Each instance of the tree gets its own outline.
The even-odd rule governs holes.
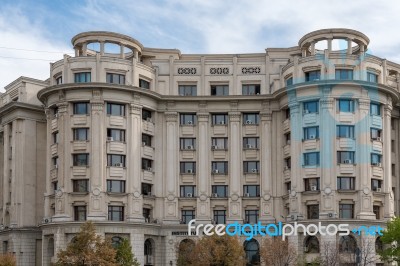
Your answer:
[[[10,253],[8,253],[0,255],[0,266],[16,266],[16,259],[14,255]]]
[[[196,245],[194,241],[189,239],[184,239],[178,244],[176,248],[177,252],[177,266],[179,266],[194,265],[193,258],[193,253],[195,246]]]
[[[124,238],[118,246],[116,250],[116,261],[118,265],[125,266],[140,266],[140,264],[135,257],[132,252],[132,247],[129,240]]]
[[[333,242],[324,242],[324,243],[321,250],[320,257],[320,265],[323,266],[338,266],[340,262],[339,249],[338,245]]]
[[[381,251],[379,251],[379,255],[380,255],[382,260],[387,262],[391,262],[394,261],[398,263],[400,263],[400,217],[395,217],[395,218],[391,220],[388,222],[386,230],[383,231],[383,235],[380,238],[381,240],[384,245],[386,244],[385,248]]]
[[[262,246],[260,250],[260,255],[261,261],[267,265],[274,266],[278,266],[291,265],[297,263],[297,254],[295,247],[288,242],[283,240],[280,238],[272,237],[274,238],[264,238]]]
[[[56,264],[60,266],[69,265],[94,265],[113,266],[117,266],[115,259],[116,255],[116,250],[112,246],[110,240],[103,240],[100,236],[96,235],[95,227],[91,221],[85,223],[81,226],[80,231],[67,247],[66,250],[62,250],[57,254],[58,260]]]

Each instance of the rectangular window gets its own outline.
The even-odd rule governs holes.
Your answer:
[[[125,130],[118,129],[114,129],[108,128],[107,131],[107,140],[110,141],[116,141],[125,142]]]
[[[378,166],[381,165],[382,159],[382,155],[374,153],[371,153],[371,164],[374,165]]]
[[[73,166],[88,166],[89,164],[89,154],[85,153],[86,154],[73,154]]]
[[[89,190],[89,186],[88,188],[89,182],[89,180],[87,179],[81,179],[77,180],[73,180],[73,192],[88,192]]]
[[[55,193],[58,189],[58,181],[53,181],[52,183],[53,193]]]
[[[229,86],[227,85],[211,85],[211,95],[214,96],[224,96],[229,95]]]
[[[290,194],[291,190],[291,182],[286,182],[285,185],[287,194]]]
[[[355,178],[353,177],[338,177],[337,180],[337,189],[340,190],[354,190],[355,188]]]
[[[259,161],[245,161],[244,160],[243,165],[244,174],[251,173],[259,173],[260,169],[259,165]]]
[[[242,87],[242,95],[256,95],[260,94],[260,85],[258,84],[243,84]]]
[[[211,139],[212,141],[212,149],[214,150],[218,149],[222,149],[227,150],[228,148],[228,138],[213,138]]]
[[[304,165],[307,166],[314,166],[319,165],[319,152],[311,152],[309,153],[304,153]]]
[[[150,82],[146,80],[142,79],[139,79],[139,87],[145,89],[150,89]]]
[[[337,154],[337,163],[340,164],[354,164],[355,162],[355,152],[351,151],[338,151]]]
[[[183,174],[192,174],[196,173],[196,162],[180,162],[180,173]]]
[[[285,158],[284,161],[284,169],[287,170],[291,169],[291,157],[287,157],[289,158]]]
[[[371,128],[370,132],[371,134],[371,139],[374,140],[381,140],[382,135],[381,132],[382,132],[381,129]]]
[[[307,219],[319,219],[319,206],[318,204],[315,204],[311,205],[307,205]]]
[[[108,103],[107,104],[107,115],[120,116],[125,116],[125,106],[124,104]]]
[[[146,223],[150,222],[151,218],[151,209],[147,208],[143,208],[142,211],[144,219],[145,217],[145,222],[148,222]]]
[[[244,185],[243,188],[244,197],[260,197],[260,186],[258,185]]]
[[[228,124],[228,114],[212,114],[212,125],[221,124],[219,125],[224,125]]]
[[[354,139],[354,126],[342,125],[338,125],[337,128],[337,137],[340,138],[349,138]]]
[[[303,109],[305,114],[310,113],[318,113],[319,111],[319,102],[317,101],[311,101],[307,102],[304,102],[303,105]]]
[[[88,133],[89,129],[87,128],[74,128],[73,131],[74,141],[87,141],[88,139]]]
[[[314,71],[310,71],[305,73],[305,80],[306,82],[310,81],[319,80],[320,78],[320,72],[321,74],[320,70],[316,70]]]
[[[85,115],[89,114],[89,103],[87,102],[78,102],[73,104],[73,114],[83,115],[83,114]]]
[[[381,219],[380,216],[380,206],[378,206],[374,205],[373,208],[373,212],[375,215],[377,220],[380,219]],[[377,263],[376,265],[378,265]]]
[[[142,158],[142,170],[151,171],[152,173],[153,169],[152,167],[153,165],[153,161],[151,160]]]
[[[152,121],[152,112],[150,110],[142,109],[142,119],[150,122]]]
[[[337,102],[339,112],[354,112],[354,102],[353,100],[345,99],[339,99]]]
[[[352,204],[339,204],[339,218],[352,219],[353,219],[354,207],[354,205]]]
[[[62,76],[60,76],[56,78],[56,85],[59,85],[63,83],[62,80]]]
[[[151,147],[152,145],[152,136],[146,134],[142,134],[142,144],[145,146]]]
[[[125,193],[125,181],[121,180],[107,180],[107,192],[116,193]]]
[[[320,189],[320,179],[318,178],[306,178],[305,180],[304,178],[305,191],[319,191]]]
[[[285,134],[284,135],[285,144],[287,145],[290,145],[291,143],[291,136],[290,132]]]
[[[257,137],[247,137],[243,138],[243,148],[246,149],[258,149],[259,147],[259,138]]]
[[[52,158],[52,163],[54,167],[54,168],[58,168],[58,163],[59,159],[58,161],[58,156]]]
[[[213,211],[214,217],[214,222],[217,224],[226,224],[226,210],[215,210]]]
[[[285,82],[286,83],[286,87],[287,86],[293,85],[293,77],[289,77],[291,78],[287,78]]]
[[[53,133],[52,134],[53,144],[59,143],[59,132],[57,131]]]
[[[152,184],[144,183],[143,182],[141,186],[142,192],[143,195],[152,196]]]
[[[226,185],[213,185],[212,188],[212,197],[221,197],[223,198],[228,196],[228,186]]]
[[[257,113],[244,113],[243,116],[243,123],[246,124],[259,124],[259,114]]]
[[[116,84],[120,84],[124,85],[125,83],[125,75],[121,74],[110,73],[106,73],[106,82],[109,83]]]
[[[77,221],[86,221],[86,206],[74,206],[74,220]]]
[[[336,69],[335,72],[335,79],[340,80],[352,80],[353,78],[353,70],[349,69]]]
[[[288,108],[284,110],[285,114],[285,119],[290,119],[290,109]]]
[[[125,155],[113,154],[108,154],[107,157],[107,166],[120,167],[125,167]]]
[[[196,139],[194,138],[180,138],[180,149],[183,150],[192,150],[196,149]]]
[[[195,85],[179,85],[178,90],[179,88],[179,95],[182,96],[197,96],[197,86]]]
[[[367,81],[370,82],[374,83],[378,83],[378,75],[375,74],[370,72],[367,72]]]
[[[316,127],[308,127],[304,128],[304,140],[318,139],[319,137],[319,128],[318,126]]]
[[[197,121],[196,120],[196,115],[194,114],[180,114],[180,125],[195,125]]]
[[[379,116],[381,116],[381,108],[379,103],[370,103],[370,115]]]
[[[228,162],[224,161],[216,161],[212,162],[212,173],[215,174],[227,174],[228,172]]]
[[[75,73],[74,76],[75,83],[84,83],[91,82],[91,72],[82,72],[80,73]]]
[[[380,191],[382,187],[382,181],[377,179],[371,179],[371,187],[372,191],[377,191],[382,192]]]
[[[189,198],[194,197],[196,196],[195,189],[197,187],[189,185],[184,185],[186,186],[180,186],[180,197],[187,197]]]
[[[108,206],[108,220],[113,221],[124,221],[124,207],[122,206]]]
[[[259,211],[257,210],[245,210],[245,223],[253,224],[257,224],[258,223]]]
[[[195,219],[195,211],[193,210],[182,210],[182,224],[188,224],[191,220]]]

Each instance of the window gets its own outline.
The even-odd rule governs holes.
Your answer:
[[[382,159],[382,155],[374,153],[372,153],[371,156],[371,164],[374,165],[379,166],[381,163]]]
[[[145,222],[150,222],[151,216],[151,209],[147,208],[143,208],[142,211],[144,219],[145,217]]]
[[[141,187],[142,191],[143,196],[144,195],[151,196],[152,194],[152,184],[144,183],[143,182]]]
[[[220,96],[229,95],[229,86],[227,85],[211,85],[211,95],[216,96]]]
[[[367,81],[370,82],[374,83],[378,83],[378,75],[374,73],[368,72],[367,73]]]
[[[142,119],[147,121],[151,121],[152,116],[152,112],[150,110],[142,109]]]
[[[53,133],[52,134],[53,144],[59,143],[59,132],[57,131]]]
[[[77,221],[86,221],[86,206],[74,206],[74,220]]]
[[[305,153],[304,156],[304,165],[307,166],[314,166],[319,165],[319,152],[311,152],[309,153]]]
[[[108,154],[107,157],[107,166],[121,167],[125,167],[125,155],[112,154]]]
[[[381,140],[382,132],[380,129],[373,128],[372,127],[370,131],[371,133],[371,139],[374,140]]]
[[[213,162],[212,163],[212,173],[215,174],[227,174],[228,172],[228,162],[224,161],[220,161],[220,162],[215,161]]]
[[[89,183],[88,179],[82,179],[78,180],[73,180],[73,192],[88,192],[89,189],[88,188]]]
[[[58,156],[52,158],[52,163],[56,169],[58,166]]]
[[[122,74],[108,73],[106,75],[106,81],[107,83],[120,84],[125,84],[125,75]]]
[[[227,197],[228,195],[228,186],[226,185],[213,185],[212,187],[212,191],[213,197]]]
[[[118,129],[114,129],[108,128],[107,131],[107,140],[112,141],[116,141],[125,142],[125,130]]]
[[[211,139],[212,141],[212,149],[222,149],[227,150],[228,146],[228,138],[213,138]]]
[[[258,240],[253,239],[244,242],[244,247],[246,255],[247,264],[245,265],[260,265],[260,258],[259,245],[257,241]]]
[[[244,185],[243,189],[245,198],[246,197],[259,197],[260,195],[260,189],[259,185]]]
[[[337,102],[339,112],[354,112],[354,102],[353,100],[345,99],[339,99]]]
[[[284,110],[285,112],[285,119],[290,119],[290,109],[288,108]]]
[[[242,95],[255,95],[260,94],[260,85],[258,84],[245,84],[243,85],[242,86]]]
[[[355,162],[355,152],[351,151],[338,151],[337,154],[337,163],[340,164],[354,164]]]
[[[123,240],[121,237],[117,236],[113,236],[111,239],[111,244],[114,249],[117,249],[121,244]]]
[[[380,206],[378,206],[374,205],[373,208],[373,213],[375,214],[376,218],[376,219],[380,219]]]
[[[286,182],[285,185],[287,194],[289,194],[291,191],[291,182]]]
[[[303,107],[304,113],[318,113],[319,111],[319,102],[317,101],[311,101],[309,102],[305,102],[303,103]]]
[[[139,79],[139,87],[145,89],[150,89],[150,82],[146,80],[142,79]]]
[[[375,242],[375,248],[376,252],[381,251],[383,251],[383,243],[380,237],[377,237],[376,241]],[[377,262],[376,266],[384,266],[384,264],[383,263],[379,265]]]
[[[315,236],[308,236],[305,242],[305,252],[308,253],[319,253],[320,251],[318,238]]]
[[[284,133],[284,137],[285,143],[286,145],[290,145],[291,141],[291,134],[290,133],[286,133],[285,135]]]
[[[195,196],[196,195],[195,192],[195,186],[190,185],[186,185],[184,186],[180,186],[180,197],[188,197],[190,198]]]
[[[55,193],[58,189],[58,181],[53,181],[52,183],[53,193]]]
[[[63,83],[62,80],[62,76],[60,76],[56,78],[56,85],[59,85]]]
[[[355,254],[356,249],[357,247],[356,240],[351,235],[347,235],[345,236],[341,236],[339,242],[339,252],[342,253],[346,253]]]
[[[124,219],[124,207],[122,206],[108,206],[108,220],[113,221],[123,221]]]
[[[354,190],[355,188],[355,178],[353,177],[338,177],[337,180],[337,189],[340,190]]]
[[[285,82],[286,83],[286,87],[287,86],[293,85],[293,77],[288,77],[290,78],[287,78]]]
[[[353,219],[353,215],[354,205],[352,204],[339,204],[339,218]]]
[[[188,224],[191,220],[195,219],[195,211],[193,210],[182,210],[182,224]]]
[[[260,211],[256,210],[245,210],[245,222],[251,224],[257,224],[258,222],[259,213],[258,212]]]
[[[259,138],[257,137],[247,137],[243,138],[243,148],[246,149],[258,149],[259,147]]]
[[[381,189],[382,187],[382,181],[380,180],[375,179],[371,179],[371,187],[372,191],[377,191]]]
[[[89,164],[89,154],[85,154],[87,153],[83,154],[73,154],[73,166],[88,166]]]
[[[196,173],[196,162],[180,162],[180,173],[183,174],[187,173],[188,174],[192,174]]]
[[[304,140],[318,139],[319,137],[319,128],[318,126],[316,127],[308,127],[304,128]]]
[[[107,115],[120,116],[125,116],[125,105],[121,104],[111,103],[107,103]]]
[[[318,178],[306,178],[305,180],[304,178],[305,191],[319,191],[320,189],[320,179]]]
[[[349,138],[354,139],[354,126],[342,125],[338,125],[337,128],[337,137],[340,138]]]
[[[180,138],[180,149],[183,150],[192,150],[196,148],[196,139],[194,138]]]
[[[259,173],[260,168],[259,167],[259,161],[244,161],[243,164],[244,173],[246,174],[249,173]]]
[[[287,157],[289,158],[285,158],[284,161],[284,169],[286,170],[291,169],[291,157]]]
[[[148,146],[151,147],[152,145],[152,138],[151,136],[146,134],[142,134],[142,142],[144,146]]]
[[[259,124],[259,114],[257,113],[246,113],[244,114],[243,115],[243,123],[246,124]]]
[[[91,82],[91,72],[82,72],[80,73],[75,73],[74,76],[75,83],[84,83]]]
[[[179,91],[179,95],[182,96],[197,96],[197,86],[195,85],[179,85],[178,89]]]
[[[142,158],[142,170],[151,171],[153,171],[152,167],[153,163],[153,161],[151,160]]]
[[[196,115],[194,114],[180,114],[180,125],[195,125],[196,123]]]
[[[307,219],[319,219],[319,206],[318,204],[315,204],[311,205],[307,205]]]
[[[306,82],[310,81],[319,80],[320,78],[320,70],[316,70],[314,71],[310,71],[305,73],[305,80]]]
[[[370,115],[379,116],[381,115],[381,108],[379,103],[371,103],[370,106]]]
[[[228,124],[228,114],[212,114],[212,124],[214,125],[219,124],[224,125]]]
[[[74,141],[84,141],[88,140],[88,133],[89,129],[87,128],[75,128],[74,130],[73,128],[73,133]]]
[[[125,193],[125,181],[121,180],[107,180],[107,192],[118,193]]]
[[[79,115],[86,114],[84,115],[89,114],[89,103],[85,102],[80,102],[78,103],[74,103],[73,106],[73,114],[77,114]]]
[[[215,210],[213,211],[214,217],[214,222],[217,224],[225,224],[226,222],[226,210]]]
[[[353,78],[353,70],[347,69],[336,69],[335,72],[335,79],[340,80],[352,80]]]

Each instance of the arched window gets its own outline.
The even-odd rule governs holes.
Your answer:
[[[341,236],[339,243],[339,252],[344,253],[354,253],[357,247],[357,245],[356,241],[354,237],[350,235],[345,235],[347,236]]]
[[[154,249],[153,240],[151,239],[146,239],[144,243],[144,247],[145,263],[144,265],[154,265],[153,247]]]
[[[244,243],[244,247],[246,255],[247,265],[260,265],[259,246],[259,245],[257,241],[258,240],[252,239],[249,241],[245,241]]]
[[[320,251],[318,238],[315,236],[308,236],[305,241],[304,252],[307,253],[319,253]]]
[[[122,238],[118,236],[115,236],[111,238],[111,241],[113,248],[118,248],[122,241]]]
[[[375,243],[375,250],[376,252],[383,251],[383,243],[380,237],[377,237]]]

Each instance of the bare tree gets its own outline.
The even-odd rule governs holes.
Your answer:
[[[363,239],[360,244],[355,254],[355,257],[359,257],[357,261],[359,266],[367,266],[372,264],[374,265],[377,260],[377,256],[375,254],[375,241],[372,239]]]
[[[262,262],[269,266],[281,266],[294,265],[297,261],[297,253],[295,247],[288,242],[283,240],[280,238],[267,238],[263,240],[263,243],[260,250],[260,257]]]
[[[324,242],[321,249],[320,258],[320,265],[323,266],[338,266],[340,262],[339,249],[338,245],[332,242]]]

